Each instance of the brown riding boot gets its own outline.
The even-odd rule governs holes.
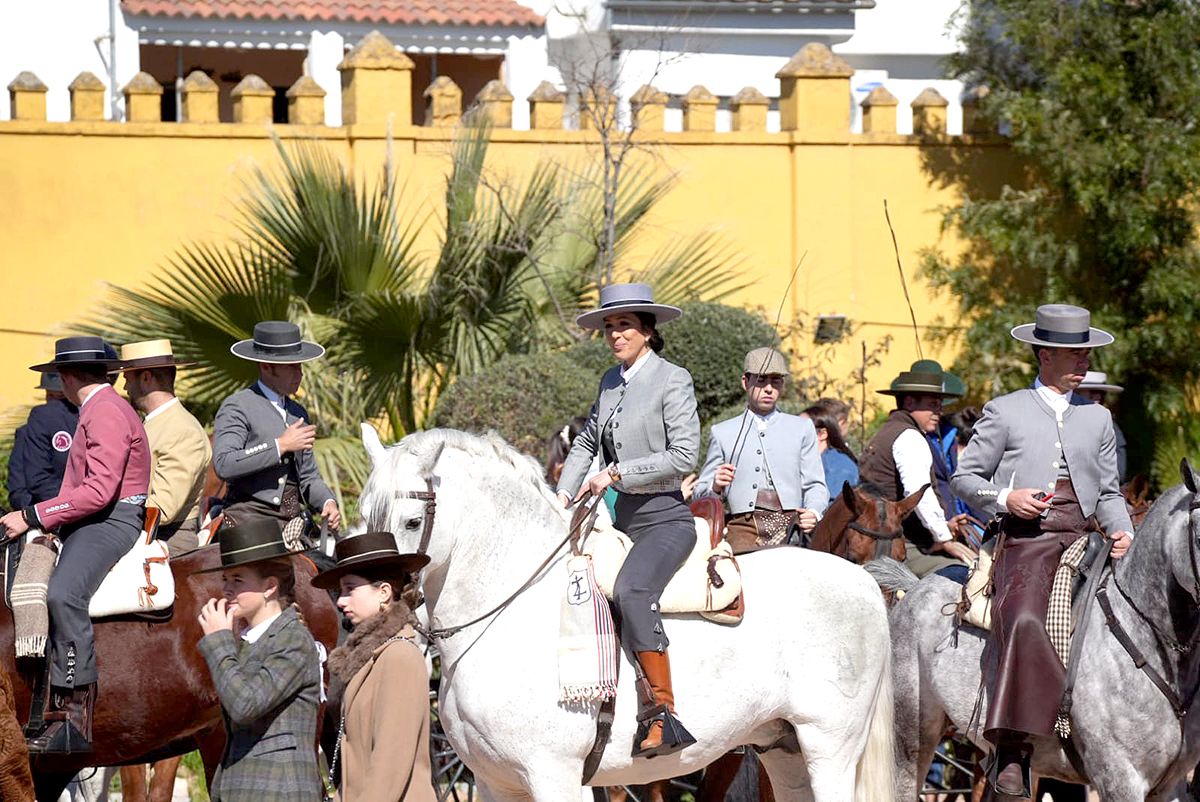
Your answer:
[[[674,753],[696,742],[694,738],[675,717],[669,658],[665,650],[661,653],[656,651],[638,652],[635,656],[645,676],[644,682],[639,682],[639,692],[643,708],[638,717],[639,724],[633,752],[633,757],[652,757]]]
[[[92,724],[96,694],[96,684],[88,684],[72,688],[52,687],[50,705],[44,716],[44,724],[37,733],[27,734],[28,751],[32,754],[86,753],[91,752]]]
[[[1022,733],[1006,733],[1000,737],[991,769],[988,773],[990,792],[987,799],[1028,799],[1032,797],[1031,780],[1031,745],[1025,741]]]

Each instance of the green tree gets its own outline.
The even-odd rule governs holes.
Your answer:
[[[1008,338],[1010,327],[1031,320],[1038,303],[1073,302],[1090,308],[1094,324],[1114,331],[1118,343],[1094,353],[1094,365],[1120,377],[1127,388],[1120,407],[1125,430],[1138,435],[1186,431],[1177,422],[1193,407],[1198,375],[1192,346],[1200,333],[1200,308],[1194,292],[1200,266],[1196,247],[1195,212],[1200,173],[1200,6],[1185,0],[1078,0],[969,0],[963,8],[965,50],[952,60],[956,73],[971,85],[983,87],[981,111],[1002,125],[1021,164],[997,196],[975,185],[976,157],[966,153],[947,160],[942,149],[931,149],[927,164],[939,180],[957,184],[964,191],[961,204],[947,211],[944,223],[967,243],[956,258],[932,251],[924,258],[924,275],[958,300],[958,314],[942,323],[964,325],[961,342],[963,349],[955,367],[982,398],[1028,384],[1034,371],[1031,355]],[[1142,469],[1149,463],[1148,437],[1130,436],[1131,456]]]
[[[486,124],[468,121],[457,133],[441,208],[432,213],[420,209],[404,181],[387,164],[376,182],[364,182],[318,143],[304,142],[288,147],[276,139],[279,167],[255,170],[235,211],[241,237],[231,243],[185,245],[144,288],[115,287],[87,328],[117,343],[160,337],[171,339],[176,355],[199,363],[182,387],[190,405],[210,416],[222,399],[254,378],[256,367],[229,354],[229,343],[249,336],[256,320],[292,319],[310,336],[331,346],[327,359],[307,365],[303,395],[318,424],[317,457],[327,477],[352,488],[360,485],[368,465],[357,440],[360,420],[385,419],[396,437],[425,425],[440,394],[456,376],[474,373],[507,354],[558,348],[585,336],[574,325],[574,313],[594,302],[598,234],[606,222],[594,182],[582,181],[553,162],[541,162],[522,180],[492,174],[485,166],[490,134]],[[667,303],[721,295],[736,290],[733,254],[710,236],[703,233],[674,240],[629,275],[654,282]],[[616,205],[617,250],[623,255],[636,239],[645,217],[674,182],[630,174]],[[415,231],[439,225],[440,245],[431,258],[414,247]]]

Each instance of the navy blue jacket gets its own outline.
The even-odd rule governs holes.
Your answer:
[[[55,497],[58,493],[64,474],[70,447],[73,440],[79,416],[77,407],[63,399],[55,399],[32,409],[26,423],[17,430],[9,462],[7,484],[10,508],[19,509]]]

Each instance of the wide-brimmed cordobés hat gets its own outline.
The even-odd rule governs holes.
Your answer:
[[[1038,307],[1034,323],[1017,326],[1010,331],[1013,339],[1033,345],[1052,348],[1091,348],[1104,346],[1112,343],[1115,339],[1110,333],[1090,326],[1090,313],[1086,308],[1065,304],[1047,304]]]
[[[220,530],[219,538],[220,566],[197,570],[192,573],[207,573],[226,570],[292,554],[283,539],[279,522],[269,518],[256,518],[239,525]]]
[[[430,561],[428,555],[413,553],[399,554],[394,535],[388,532],[367,532],[346,538],[338,542],[335,547],[336,567],[318,573],[311,581],[312,586],[328,590],[336,587],[343,576],[358,573],[367,569],[389,569],[398,572],[417,573]],[[401,588],[394,588],[398,594]]]
[[[48,362],[32,366],[31,370],[41,372],[60,372],[61,369],[76,366],[102,366],[110,369],[115,363],[115,351],[102,338],[93,336],[74,336],[56,340],[54,359]]]
[[[235,356],[255,362],[278,364],[296,364],[314,360],[324,355],[325,349],[319,344],[302,339],[299,327],[295,324],[285,321],[266,321],[255,324],[252,338],[235,343],[230,350]]]
[[[678,307],[655,303],[650,285],[642,283],[609,284],[599,290],[599,308],[579,315],[576,319],[576,324],[585,329],[599,330],[603,328],[603,321],[605,317],[623,312],[642,312],[652,314],[655,318],[657,326],[681,317],[682,312]]]
[[[959,398],[966,395],[966,386],[964,381],[958,376],[943,369],[938,361],[930,359],[924,359],[913,362],[909,371],[921,373],[940,373],[943,378],[943,388],[949,397]]]
[[[120,350],[120,361],[115,369],[118,372],[166,367],[185,367],[195,365],[195,362],[182,362],[175,360],[170,341],[166,339],[145,341],[123,345]]]
[[[944,398],[955,397],[953,393],[947,391],[944,384],[944,373],[938,372],[926,372],[902,371],[891,383],[889,388],[875,391],[878,393],[891,396],[912,395],[930,395],[939,396]]]
[[[1078,389],[1083,390],[1094,390],[1104,392],[1120,393],[1124,390],[1123,386],[1109,383],[1106,373],[1098,371],[1087,371],[1083,382],[1079,385]]]

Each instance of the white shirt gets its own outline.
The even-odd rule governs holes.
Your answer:
[[[900,476],[904,497],[913,494],[923,485],[930,484],[933,465],[933,457],[929,442],[921,432],[915,429],[906,429],[895,439],[892,449],[892,455]],[[947,542],[953,539],[944,513],[931,484],[923,494],[916,508],[916,512],[922,523],[938,542]]]
[[[172,397],[171,399],[147,414],[144,419],[144,423],[147,423],[155,417],[177,403],[178,403],[178,397]]]
[[[263,394],[271,403],[276,409],[286,424],[286,415],[285,398],[266,385],[261,380],[256,383]]]
[[[1064,395],[1044,384],[1039,377],[1035,379],[1034,386],[1035,391],[1039,396],[1055,413],[1057,421],[1061,421],[1063,413],[1069,408],[1073,392],[1068,390]],[[1008,510],[1006,503],[1008,497],[1013,487],[1001,488],[997,495],[997,504],[1001,509]]]
[[[242,639],[252,644],[262,637],[271,624],[282,614],[278,613],[269,619],[249,629],[242,634]]]
[[[779,413],[777,409],[773,409],[766,416],[751,412],[759,431],[765,431],[769,425]]]
[[[627,368],[622,364],[620,371],[620,375],[623,381],[627,384],[631,381],[634,376],[643,365],[649,356],[653,351],[648,349],[645,353],[636,359],[633,365]]]
[[[111,386],[106,383],[97,386],[85,397],[80,405],[80,409],[90,401],[95,395],[106,387]]]

